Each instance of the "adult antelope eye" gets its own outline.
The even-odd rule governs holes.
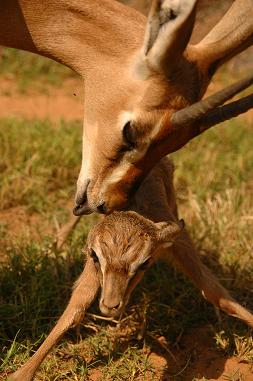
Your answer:
[[[90,255],[94,262],[94,263],[98,263],[99,261],[99,260],[94,250],[92,248]]]
[[[126,123],[123,129],[123,138],[124,142],[126,145],[128,149],[133,149],[135,145],[136,141],[136,135],[135,130],[130,121]]]

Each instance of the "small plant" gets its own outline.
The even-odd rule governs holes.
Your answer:
[[[239,336],[235,334],[234,333],[234,338],[235,348],[234,355],[239,358],[240,361],[245,361],[250,363],[253,364],[253,337],[248,335],[246,336]]]
[[[223,379],[226,381],[244,381],[245,379],[242,373],[238,368],[236,371],[231,374],[225,374],[223,375]]]

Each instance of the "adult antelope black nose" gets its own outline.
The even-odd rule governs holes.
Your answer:
[[[89,178],[81,187],[78,191],[76,198],[76,202],[75,206],[73,210],[73,214],[77,216],[88,214],[92,213],[93,211],[90,207],[88,203],[87,192],[90,181]]]
[[[91,214],[93,211],[86,202],[85,204],[76,204],[74,208],[73,209],[73,213],[75,216],[79,216],[84,215]]]
[[[83,195],[76,198],[76,204],[73,210],[73,214],[77,216],[78,216],[86,214],[90,214],[92,211],[89,206],[87,200],[87,193],[83,194]]]

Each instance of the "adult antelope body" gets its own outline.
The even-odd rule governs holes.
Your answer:
[[[0,44],[29,51],[52,58],[72,68],[84,78],[85,83],[83,158],[77,188],[75,214],[79,215],[96,211],[108,213],[115,209],[123,208],[139,184],[161,157],[180,148],[193,138],[209,127],[244,112],[253,106],[253,94],[229,105],[221,106],[227,100],[252,83],[253,76],[217,94],[203,102],[198,103],[205,91],[213,74],[220,65],[253,43],[252,0],[235,0],[228,12],[201,42],[193,46],[188,43],[194,23],[195,11],[197,0],[175,0],[153,1],[148,20],[138,12],[113,0],[2,0],[0,18]]]

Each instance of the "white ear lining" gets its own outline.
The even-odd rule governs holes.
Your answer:
[[[190,37],[194,22],[195,13],[194,10],[197,0],[166,0],[164,1],[154,1],[151,7],[148,19],[143,45],[140,53],[136,71],[140,74],[147,76],[149,72],[153,70],[164,74],[168,74],[168,70],[178,64],[177,58],[182,55],[185,48]]]

